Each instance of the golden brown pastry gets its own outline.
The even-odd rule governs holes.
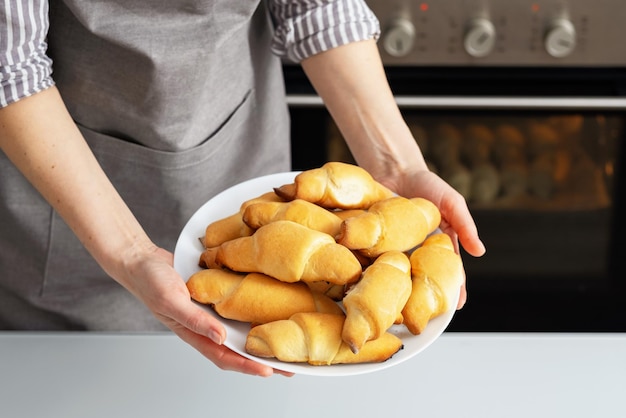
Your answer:
[[[228,241],[219,246],[215,255],[215,264],[238,272],[260,272],[286,282],[306,281],[306,282],[323,280],[340,285],[356,281],[362,272],[361,264],[354,254],[347,248],[335,242],[334,238],[329,235],[306,227],[291,221],[275,221],[260,228],[251,236]]]
[[[343,221],[344,220],[351,217],[357,216],[365,212],[367,210],[361,209],[349,209],[347,210],[336,210],[332,211],[333,213]]]
[[[313,203],[300,199],[296,199],[288,202],[259,202],[247,206],[243,213],[243,221],[251,228],[256,229],[271,222],[279,220],[287,220],[295,222],[315,230],[334,236],[339,232],[342,220],[335,213]]]
[[[429,233],[433,232],[439,225],[441,218],[438,208],[431,202],[422,198],[415,198],[409,199],[397,196],[376,203],[366,212],[359,216],[347,219],[343,222],[340,234],[336,238],[337,242],[352,250],[356,250],[369,257],[374,257],[391,250],[407,251],[421,243]]]
[[[472,169],[471,176],[472,181],[471,198],[473,202],[484,203],[488,203],[493,202],[500,193],[501,183],[500,174],[494,165],[488,162],[484,163],[480,163]]]
[[[570,138],[577,135],[581,132],[584,122],[584,116],[580,114],[570,114],[568,115],[557,115],[547,118],[546,122],[557,131],[563,133],[566,137]]]
[[[201,253],[198,264],[201,268],[205,269],[210,268],[215,268],[213,269],[221,268],[221,265],[216,262],[216,257],[219,247],[211,247],[207,248]]]
[[[537,158],[546,153],[553,153],[558,147],[561,140],[559,132],[547,123],[533,122],[528,125],[528,152],[531,159]]]
[[[201,240],[205,248],[209,248],[218,246],[223,242],[244,236],[249,236],[255,231],[244,223],[241,214],[238,212],[229,216],[210,223],[206,228],[204,237]]]
[[[343,313],[340,307],[328,296],[312,292],[308,286],[302,282],[292,283],[285,283],[260,273],[241,274],[219,269],[206,269],[193,274],[187,282],[187,287],[193,300],[203,304],[211,305],[218,314],[224,318],[253,323],[264,323],[282,319],[287,319],[292,315],[299,312],[324,312],[338,314]]]
[[[341,285],[335,284],[325,281],[317,281],[313,282],[305,282],[313,292],[324,294],[330,298],[335,301],[341,301],[345,295],[347,285]]]
[[[243,220],[242,215],[248,205],[260,202],[278,202],[283,200],[271,191],[252,199],[246,201],[242,203],[238,212],[224,218],[215,221],[211,223],[206,227],[204,236],[201,240],[205,248],[216,247],[227,241],[244,236],[249,236],[254,232],[254,228],[250,228]]]
[[[458,163],[461,157],[462,137],[460,130],[454,124],[448,123],[443,123],[436,126],[430,136],[428,157],[436,164],[440,171],[444,171],[452,164]]]
[[[374,180],[368,172],[359,166],[338,162],[328,162],[321,167],[305,171],[297,175],[293,183],[284,185],[275,189],[276,194],[286,200],[302,199],[330,209],[365,209],[376,202],[393,196],[393,192],[386,187]]]
[[[455,301],[459,294],[464,277],[461,257],[455,253],[453,245],[449,235],[439,233],[430,236],[422,245],[411,254],[410,258],[413,284],[411,294],[402,312],[403,322],[412,334],[416,335],[421,333],[431,319],[455,308]]]
[[[496,140],[494,144],[494,161],[501,167],[508,164],[517,164],[526,162],[526,139],[520,129],[508,124],[501,124],[495,130]]]
[[[467,126],[464,133],[465,137],[462,143],[461,157],[470,167],[474,167],[478,165],[484,164],[490,161],[493,145],[495,141],[494,135],[492,131],[487,125],[475,123]]]
[[[366,342],[378,338],[396,322],[401,322],[401,312],[410,296],[412,287],[411,274],[411,265],[408,257],[402,251],[390,251],[379,256],[364,272],[360,281],[351,288],[343,300],[343,305],[346,311],[346,318],[341,336],[354,353],[358,353]]]
[[[377,362],[385,361],[402,348],[402,340],[390,333],[386,333],[378,339],[370,341],[363,346],[359,353],[354,354],[341,338],[344,316],[324,313],[299,313],[293,315],[290,319],[277,321],[265,324],[252,328],[247,337],[245,348],[249,354],[267,358],[275,358],[281,361],[301,363],[305,362],[315,366],[322,365]]]

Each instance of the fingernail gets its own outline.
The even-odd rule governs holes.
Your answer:
[[[459,310],[463,308],[467,302],[467,290],[465,287],[465,290],[462,289],[459,298],[459,300],[457,305],[456,310]]]
[[[257,374],[257,376],[266,378],[272,376],[273,374],[273,369],[268,367],[268,368],[261,371]]]
[[[218,332],[214,330],[211,330],[208,335],[209,338],[215,343],[219,345],[221,345],[223,340],[222,337],[222,335]]]

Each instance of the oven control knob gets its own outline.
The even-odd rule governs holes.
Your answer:
[[[569,20],[561,19],[553,21],[546,34],[544,42],[546,51],[552,56],[556,58],[560,58],[565,57],[574,51],[576,44],[576,31],[573,24]]]
[[[474,57],[483,57],[488,55],[493,49],[495,44],[496,36],[495,28],[492,22],[483,18],[478,18],[469,22],[469,26],[464,38],[464,48],[468,54]]]
[[[401,57],[407,55],[413,47],[415,36],[415,28],[410,20],[403,18],[400,18],[393,20],[385,32],[383,38],[382,46],[389,55],[396,57]]]

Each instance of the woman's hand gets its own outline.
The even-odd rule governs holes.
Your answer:
[[[423,169],[406,172],[397,171],[389,173],[386,177],[380,177],[376,179],[402,196],[411,197],[422,197],[431,201],[439,208],[442,218],[440,229],[451,237],[458,254],[459,251],[459,242],[465,251],[476,257],[482,256],[486,250],[478,235],[477,229],[463,196],[434,173]],[[457,309],[462,308],[467,299],[467,289],[464,281]]]
[[[469,210],[464,197],[438,176],[429,170],[416,170],[412,172],[402,172],[392,173],[387,177],[383,177],[376,179],[402,196],[411,197],[423,197],[433,202],[439,209],[442,215],[441,230],[452,237],[458,253],[458,242],[471,255],[477,257],[482,256],[485,252],[485,247],[479,238],[477,229]]]
[[[144,303],[161,322],[221,369],[235,371],[258,376],[270,376],[274,373],[290,376],[294,373],[287,373],[253,361],[242,356],[223,345],[226,338],[226,331],[218,320],[192,301],[183,280],[173,268],[173,254],[160,248],[152,247],[133,255],[126,262],[126,276],[121,282],[139,299]]]
[[[478,237],[477,230],[463,197],[434,173],[430,172],[419,148],[397,105],[388,83],[375,41],[370,40],[341,46],[308,58],[302,62],[302,66],[336,122],[358,164],[369,172],[377,180],[399,194],[408,197],[424,197],[437,205],[442,215],[441,229],[452,237],[458,252],[458,241],[469,254],[480,257],[486,250]],[[466,302],[466,290],[463,286],[459,308]]]

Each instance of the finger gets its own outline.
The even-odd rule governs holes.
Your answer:
[[[214,343],[213,341],[203,336],[181,327],[174,331],[180,338],[192,346],[204,356],[215,364],[218,368],[228,371],[235,371],[252,375],[266,377],[271,376],[274,372],[273,368],[256,362],[244,357],[225,346]]]
[[[259,363],[242,356],[223,345],[215,344],[212,340],[208,341],[203,337],[192,332],[188,335],[189,330],[181,329],[179,335],[183,339],[195,348],[202,354],[217,365],[220,369],[236,371],[259,376],[270,376],[274,373],[288,377],[292,377],[294,373],[272,368]]]
[[[441,213],[443,227],[450,226],[458,237],[462,247],[471,255],[477,257],[481,256],[486,252],[485,247],[479,237],[476,225],[470,212],[464,197],[450,186],[442,179],[438,176],[429,172],[427,177],[414,189],[424,197],[436,203]],[[453,237],[452,233],[448,230],[446,233]],[[456,245],[456,240],[452,240]]]
[[[170,307],[170,313],[169,320],[164,321],[178,336],[223,370],[231,370],[258,376],[270,376],[276,371],[271,368],[244,357],[222,345],[226,337],[226,333],[221,323],[202,308],[190,300],[188,295],[180,298],[171,297],[170,301],[179,300],[184,300],[184,304],[176,304]],[[277,373],[286,376],[292,376],[293,373],[276,370]]]
[[[165,305],[159,311],[162,317],[162,321],[171,328],[180,326],[191,331],[196,334],[204,336],[209,338],[218,345],[224,343],[226,336],[226,332],[220,321],[197,304],[191,300],[191,298],[186,287],[181,285],[177,281],[177,286],[168,288],[168,297],[164,302]]]
[[[455,309],[459,310],[463,308],[467,301],[467,293],[466,286],[465,282],[464,282],[461,287],[460,293],[459,300],[457,304],[457,308]]]
[[[455,194],[449,197],[442,203],[441,212],[443,218],[455,232],[461,245],[465,250],[469,254],[476,257],[482,256],[487,250],[479,237],[477,228],[465,201],[460,194]]]
[[[226,338],[226,332],[222,324],[214,317],[201,308],[197,306],[192,302],[188,300],[187,307],[174,311],[170,314],[170,318],[176,323],[195,334],[208,338],[217,345],[222,345]]]
[[[475,257],[479,257],[483,256],[486,252],[486,248],[484,244],[480,239],[478,235],[477,230],[472,223],[472,226],[464,225],[457,230],[459,241],[466,252],[471,255]]]
[[[277,374],[287,377],[291,377],[295,375],[295,373],[291,372],[289,372],[277,369],[273,369],[274,373]]]

